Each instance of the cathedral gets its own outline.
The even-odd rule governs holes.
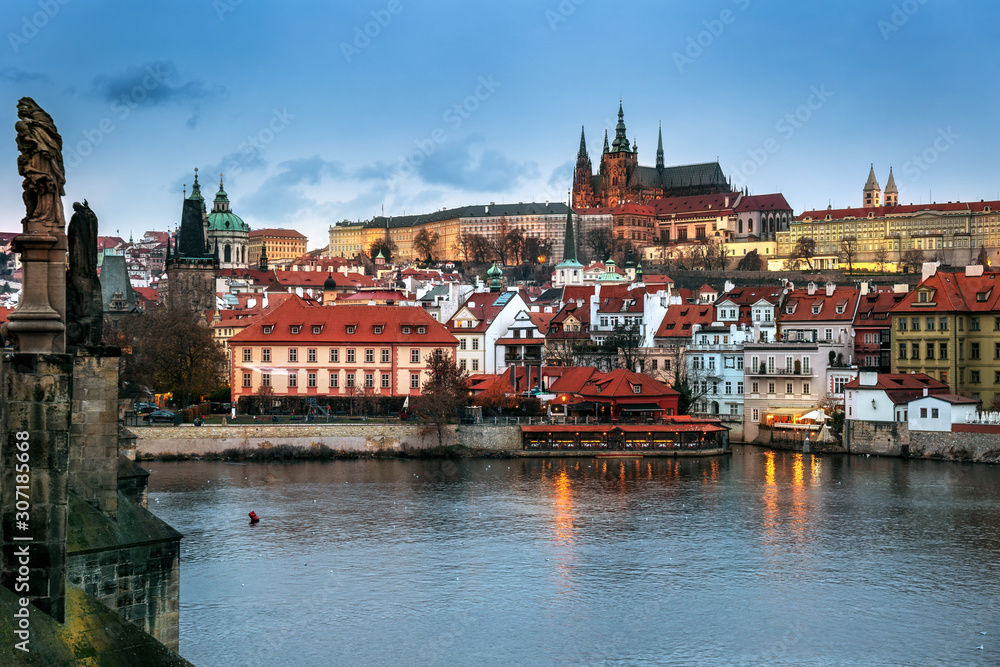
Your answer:
[[[614,141],[609,145],[606,130],[599,171],[595,174],[589,157],[583,127],[574,175],[572,202],[573,209],[613,207],[626,202],[646,203],[664,197],[730,193],[732,189],[718,162],[665,167],[661,128],[659,135],[655,167],[639,166],[637,143],[628,141],[622,106],[620,102]]]

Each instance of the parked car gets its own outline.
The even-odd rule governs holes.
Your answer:
[[[142,402],[138,402],[133,405],[133,410],[136,414],[141,415],[148,414],[158,409],[155,404]]]
[[[146,416],[146,420],[150,423],[175,423],[176,417],[177,415],[173,412],[166,410],[157,410],[150,413]]]

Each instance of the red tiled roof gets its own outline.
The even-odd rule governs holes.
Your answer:
[[[760,211],[792,211],[791,207],[781,193],[773,193],[775,194],[752,195],[744,196],[736,208],[737,213]]]
[[[623,369],[616,369],[606,373],[595,373],[586,384],[578,393],[586,399],[604,399],[608,398],[627,399],[647,399],[666,396],[678,396],[679,392],[666,385],[646,375]],[[634,393],[633,385],[639,385],[641,389],[640,393]]]
[[[229,340],[236,342],[272,342],[276,344],[345,341],[360,345],[369,344],[411,343],[421,345],[457,346],[457,339],[420,307],[394,306],[342,305],[327,306],[309,305],[303,298],[292,296]],[[291,334],[292,325],[302,326],[298,334]],[[272,333],[266,335],[262,330],[267,326],[273,326]],[[402,334],[402,326],[412,327],[409,334]],[[426,334],[417,334],[417,327],[425,327]],[[382,327],[382,334],[374,334],[376,325]],[[320,333],[313,333],[313,326],[321,326]],[[354,333],[347,333],[347,326],[355,326]]]
[[[668,197],[655,200],[654,204],[656,215],[661,218],[693,213],[710,213],[714,215],[727,212],[732,212],[731,208],[740,194],[738,192],[710,195],[699,195],[679,197]]]
[[[948,390],[948,385],[925,374],[921,373],[879,373],[875,385],[861,385],[861,376],[855,377],[843,386],[848,389],[899,390],[922,390],[926,388],[930,390]]]
[[[1000,289],[996,289],[1000,272],[986,271],[980,276],[967,276],[963,273],[944,273],[939,271],[922,282],[891,310],[892,315],[901,313],[924,314],[936,312],[991,312],[1000,310]],[[934,292],[923,305],[919,300],[919,293],[929,287]]]
[[[715,316],[715,307],[709,304],[675,304],[668,307],[654,337],[680,338],[691,339],[693,325],[698,324],[705,326],[711,324]]]
[[[815,290],[814,294],[810,295],[807,289],[800,289],[789,292],[777,315],[777,319],[782,322],[824,322],[841,321],[852,322],[855,315],[860,290],[855,287],[836,286],[831,296],[827,297],[825,287],[819,284]],[[818,304],[819,312],[814,314],[813,310]],[[793,308],[793,313],[788,313],[788,307]],[[842,312],[838,312],[838,308],[842,308]]]
[[[286,238],[301,239],[305,240],[307,237],[295,230],[281,229],[256,229],[249,232],[249,238],[256,238],[260,237],[269,238]]]

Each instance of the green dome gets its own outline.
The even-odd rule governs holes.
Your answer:
[[[249,232],[250,230],[247,224],[238,216],[230,211],[214,211],[208,214],[209,231],[234,231]]]

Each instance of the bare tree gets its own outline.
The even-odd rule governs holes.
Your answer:
[[[916,273],[921,271],[923,263],[925,259],[923,249],[912,248],[905,251],[902,256],[901,262],[905,268],[911,272]]]
[[[889,253],[888,249],[884,244],[880,244],[874,253],[873,258],[879,272],[884,272],[888,261]]]
[[[853,262],[857,259],[858,249],[857,239],[853,236],[842,237],[838,245],[838,258],[842,264],[847,264],[849,275],[853,273]]]
[[[418,257],[429,261],[433,260],[433,252],[440,236],[438,232],[429,230],[425,228],[419,231],[414,235],[412,243],[413,251]]]
[[[792,260],[804,261],[811,271],[813,267],[811,260],[815,256],[816,248],[816,244],[814,239],[810,237],[799,237],[788,258]]]
[[[583,240],[586,247],[591,250],[595,260],[602,261],[611,254],[612,250],[616,244],[617,240],[610,228],[606,227],[598,227],[590,230],[585,234]]]

